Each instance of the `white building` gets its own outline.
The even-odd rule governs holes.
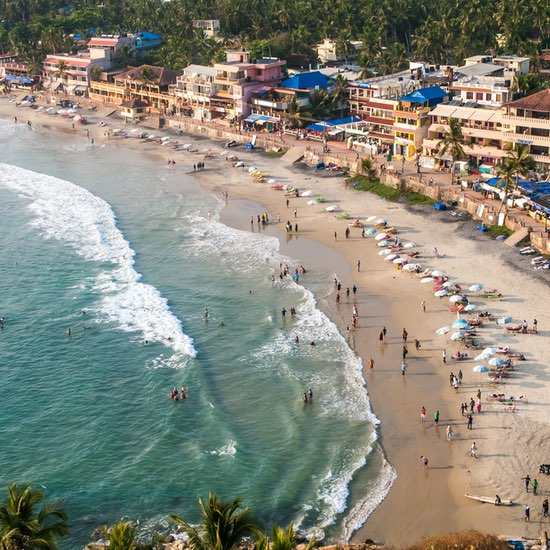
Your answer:
[[[364,47],[363,42],[354,40],[348,42],[348,51],[346,55],[342,52],[338,52],[337,42],[326,37],[321,43],[317,44],[316,51],[319,59],[321,63],[348,61],[353,61],[358,59],[359,54]]]
[[[202,29],[205,34],[210,38],[217,39],[220,29],[220,21],[216,19],[210,19],[206,20],[196,20],[192,23],[195,28]]]

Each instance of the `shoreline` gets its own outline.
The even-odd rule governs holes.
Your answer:
[[[545,364],[550,358],[547,332],[532,335],[510,335],[493,323],[482,330],[484,341],[511,345],[529,359],[516,368],[520,375],[496,389],[515,396],[527,392],[529,401],[515,414],[504,412],[503,406],[486,403],[472,431],[481,453],[476,462],[468,456],[470,441],[457,404],[474,396],[481,378],[471,372],[472,362],[464,362],[465,381],[457,397],[448,385],[448,373],[459,364],[441,365],[441,348],[452,349],[446,337],[434,336],[434,330],[453,321],[446,308],[448,302],[433,298],[430,285],[421,285],[415,277],[399,272],[377,255],[371,238],[363,239],[354,227],[349,240],[342,237],[347,223],[317,206],[306,206],[308,198],[291,199],[290,220],[294,208],[298,208],[299,238],[286,242],[280,230],[281,251],[299,259],[292,252],[294,241],[314,241],[336,251],[346,264],[333,268],[345,286],[356,283],[360,290],[358,305],[360,318],[353,348],[367,366],[371,355],[375,361],[374,372],[363,372],[372,409],[381,422],[377,432],[388,461],[397,469],[397,479],[386,498],[351,539],[357,543],[369,538],[395,545],[416,541],[420,536],[470,528],[514,535],[538,536],[542,528],[537,521],[525,525],[521,507],[502,508],[482,506],[463,497],[465,491],[493,496],[496,491],[503,497],[529,504],[537,519],[543,497],[525,497],[520,478],[527,473],[536,478],[539,464],[548,460],[548,444],[542,435],[550,424]],[[383,216],[399,229],[399,238],[416,241],[422,253],[420,264],[440,268],[465,287],[479,281],[504,293],[506,301],[491,303],[468,293],[472,302],[499,315],[511,314],[516,322],[527,315],[537,318],[542,329],[550,325],[550,317],[541,306],[548,288],[543,281],[527,280],[506,265],[506,256],[515,252],[498,242],[470,240],[463,235],[466,222],[443,222],[427,212],[419,215],[399,205],[384,202],[374,196],[344,188],[340,178],[315,178],[313,171],[305,172],[286,167],[283,161],[241,149],[231,150],[248,165],[270,172],[278,183],[294,183],[302,191],[309,188],[327,197],[329,202],[364,219],[369,215]],[[252,201],[266,209],[274,220],[280,211],[283,226],[287,210],[281,191],[272,191],[269,185],[252,182],[252,178],[220,156],[205,161],[208,169],[196,174],[202,186],[219,196],[221,189],[228,190],[230,200],[236,197]],[[0,116],[9,119],[13,112],[52,131],[63,131],[83,137],[87,128],[98,144],[126,145],[153,155],[155,161],[175,156],[178,165],[189,166],[200,157],[158,148],[155,143],[145,144],[133,139],[105,139],[104,128],[91,124],[71,131],[68,120],[50,116],[0,101]],[[319,299],[319,304],[344,335],[351,311],[351,303],[333,304],[334,296]],[[409,331],[410,367],[405,378],[400,373],[402,327]],[[421,427],[418,415],[421,404],[428,408],[428,421],[437,407],[443,417],[438,431],[430,421]],[[451,422],[458,438],[450,444],[444,441],[445,429]],[[376,338],[382,325],[388,328],[389,341],[381,347]],[[428,256],[434,243],[446,256],[438,260]],[[422,453],[430,458],[430,470],[423,472],[419,458]],[[410,339],[419,338],[423,347],[416,353]],[[236,228],[247,230],[248,218],[242,219]],[[419,307],[421,300],[427,301],[428,311],[424,314]],[[539,479],[542,494],[548,493],[544,479]],[[356,260],[361,259],[361,272],[355,270]],[[207,143],[193,136],[185,137],[191,141]],[[221,145],[210,141],[212,149],[221,149]],[[521,457],[513,453],[514,447],[523,451]],[[395,529],[396,516],[402,528]],[[490,386],[482,387],[484,397]],[[340,235],[334,243],[334,230]],[[228,180],[220,184],[220,175]]]

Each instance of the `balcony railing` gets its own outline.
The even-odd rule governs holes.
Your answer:
[[[539,118],[528,117],[512,115],[508,114],[502,114],[501,116],[503,121],[515,122],[524,126],[536,127],[541,128],[548,128],[550,124],[550,117],[545,119]]]
[[[529,144],[545,145],[550,146],[550,136],[541,136],[535,135],[521,134],[509,132],[503,132],[501,135],[502,139],[506,141],[512,141],[516,143]]]

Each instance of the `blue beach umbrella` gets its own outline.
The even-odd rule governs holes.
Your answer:
[[[468,322],[464,319],[457,319],[459,320],[455,320],[452,324],[452,327],[458,329],[463,329],[467,327],[468,327]]]
[[[508,364],[509,361],[501,358],[492,357],[488,362],[491,366],[502,366]]]
[[[463,332],[459,331],[454,333],[451,336],[451,340],[456,341],[464,339],[465,335]]]
[[[473,372],[480,373],[488,372],[489,370],[489,368],[487,366],[483,365],[477,365],[472,368]]]
[[[373,235],[377,233],[377,230],[373,228],[371,228],[367,230],[366,229],[365,234],[369,235]]]

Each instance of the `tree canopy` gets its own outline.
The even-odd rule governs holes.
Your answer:
[[[402,65],[405,56],[441,64],[462,62],[465,57],[486,52],[534,55],[542,48],[549,46],[550,6],[546,0],[462,0],[427,0],[421,3],[410,0],[394,0],[382,4],[374,0],[316,0],[312,3],[304,0],[155,0],[22,0],[5,0],[0,6],[0,53],[14,50],[29,59],[37,50],[44,54],[69,48],[68,35],[77,34],[146,31],[162,34],[163,46],[150,54],[145,62],[178,69],[192,62],[210,63],[220,58],[225,47],[245,47],[275,56],[285,57],[293,53],[312,54],[311,46],[326,37],[335,39],[339,53],[349,54],[350,39],[361,39],[367,47],[360,60],[365,68],[375,66],[382,72],[394,70]],[[194,19],[220,19],[222,41],[206,38],[202,30],[193,27]]]

